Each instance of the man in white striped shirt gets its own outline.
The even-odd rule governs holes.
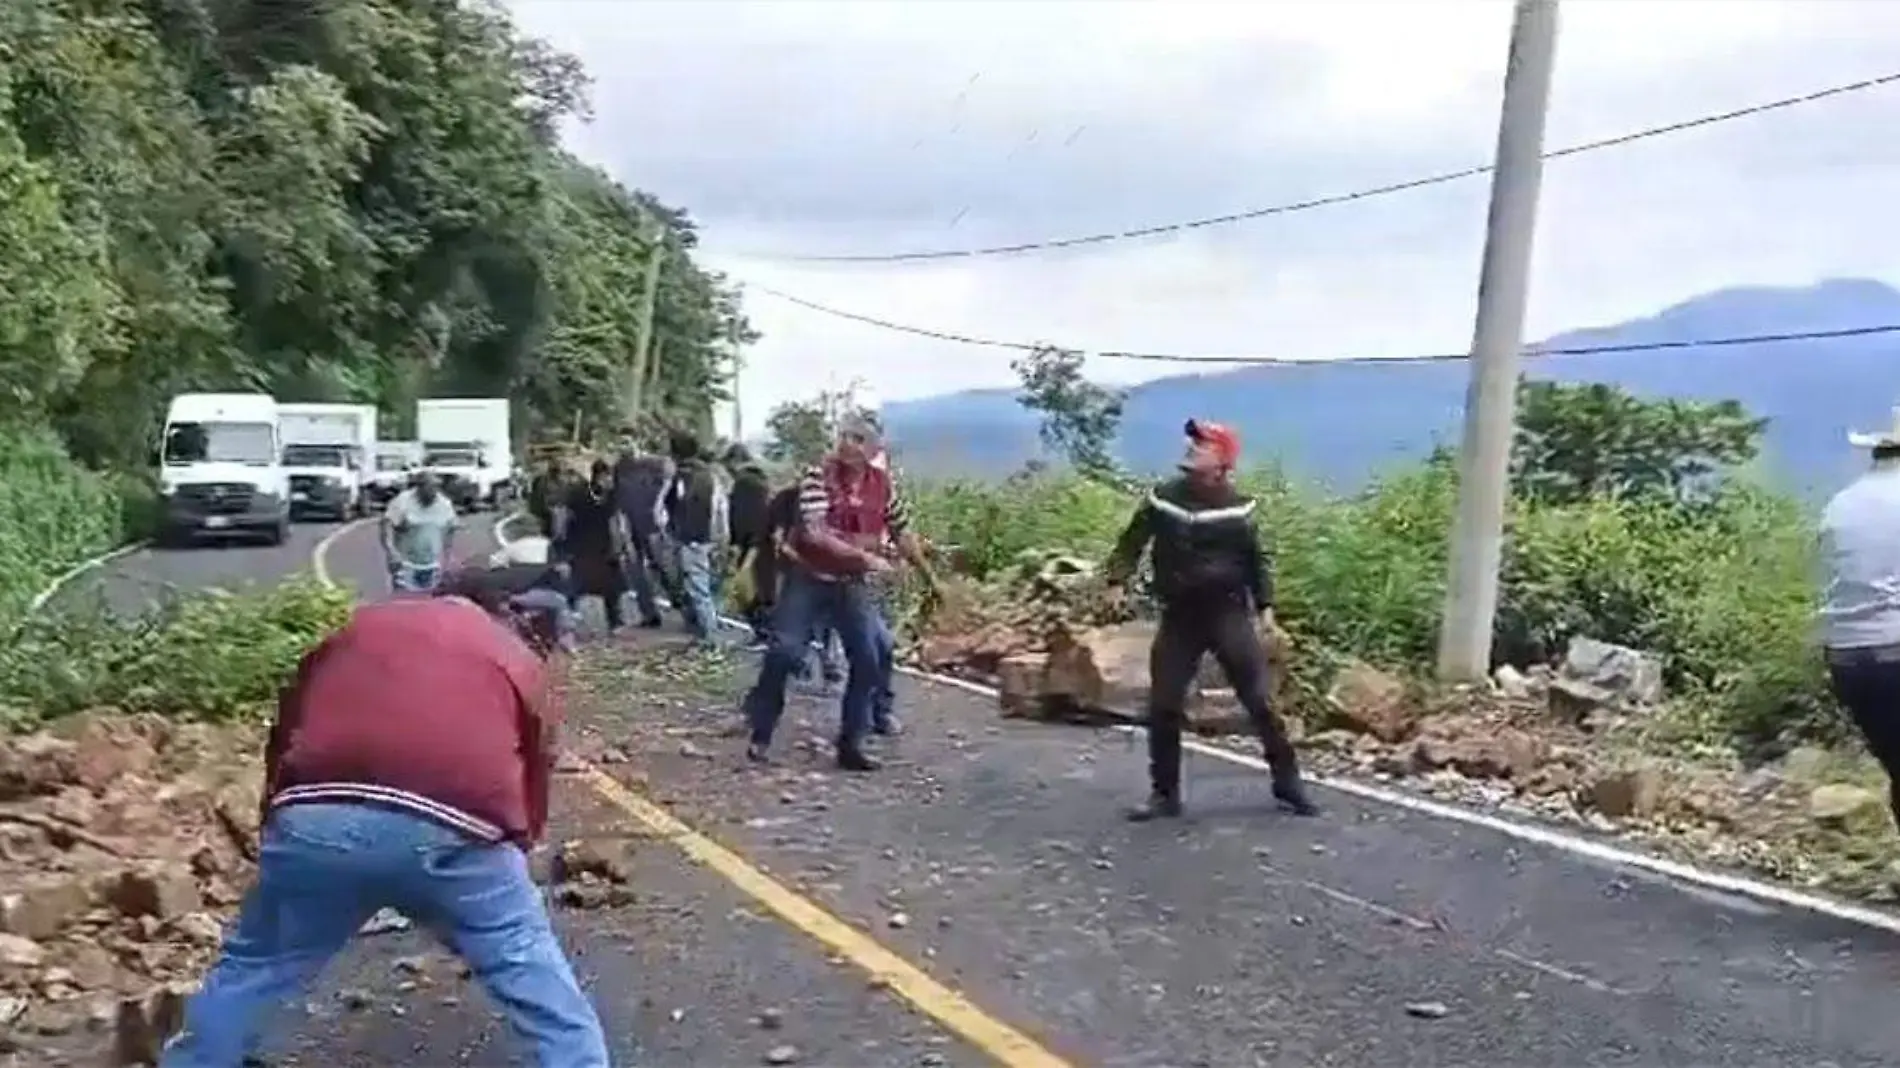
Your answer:
[[[774,617],[774,634],[756,683],[744,701],[751,729],[747,755],[753,762],[766,762],[775,728],[782,715],[787,681],[803,664],[812,636],[827,624],[836,631],[848,668],[837,741],[837,763],[844,770],[869,771],[878,767],[862,750],[863,737],[872,725],[880,688],[890,661],[893,642],[867,580],[894,568],[887,553],[893,544],[912,565],[923,567],[922,555],[909,529],[908,507],[884,465],[873,462],[882,451],[881,430],[874,418],[858,415],[844,421],[834,452],[805,474],[800,484],[798,523],[786,539],[788,565]]]

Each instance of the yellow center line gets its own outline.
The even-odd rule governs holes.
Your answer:
[[[1024,1033],[994,1017],[967,998],[815,902],[779,882],[742,857],[588,763],[580,762],[580,775],[595,792],[658,838],[666,841],[792,926],[863,970],[882,988],[888,989],[1005,1068],[1075,1068],[1072,1064]],[[313,571],[324,585],[335,585],[325,559],[338,538],[367,519],[333,530],[313,550]]]
[[[735,852],[723,846],[594,767],[584,765],[583,776],[603,798],[713,872],[791,925],[869,973],[874,980],[1007,1068],[1073,1068],[1070,1063],[1021,1032],[986,1013],[974,1003],[837,916],[764,873]]]

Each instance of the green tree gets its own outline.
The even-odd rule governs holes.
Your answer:
[[[1119,478],[1120,470],[1113,451],[1125,403],[1125,391],[1112,390],[1088,381],[1083,372],[1084,356],[1078,352],[1046,346],[1012,362],[1021,384],[1020,403],[1040,416],[1039,436],[1044,445],[1065,458],[1080,472],[1091,477]]]
[[[563,118],[588,116],[587,77],[573,58],[517,33],[500,5],[484,0],[12,0],[0,9],[0,391],[8,417],[54,426],[74,454],[91,464],[132,469],[148,464],[166,397],[185,389],[266,389],[283,398],[376,401],[396,434],[419,396],[432,393],[514,396],[526,427],[613,427],[645,313],[640,297],[657,230],[664,252],[646,373],[651,416],[697,422],[729,386],[732,345],[757,339],[729,282],[695,264],[696,231],[688,214],[619,184],[561,151],[554,136]]]
[[[830,450],[840,424],[847,413],[871,414],[857,402],[855,389],[826,390],[808,399],[780,403],[768,414],[766,422],[769,439],[765,446],[765,456],[772,461],[803,467],[817,463]]]
[[[1692,501],[1709,489],[1712,476],[1756,458],[1767,420],[1753,417],[1736,401],[1705,402],[1639,398],[1614,385],[1598,383],[1570,384],[1524,379],[1519,383],[1517,432],[1513,454],[1513,480],[1516,493],[1525,499],[1560,504],[1605,497],[1664,498],[1680,503]]]

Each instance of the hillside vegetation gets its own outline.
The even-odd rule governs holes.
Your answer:
[[[519,420],[589,433],[616,423],[635,366],[648,252],[662,246],[650,355],[639,375],[645,412],[701,419],[725,387],[728,338],[749,335],[732,287],[693,264],[694,224],[683,212],[624,188],[559,147],[559,126],[587,115],[587,80],[575,60],[517,33],[498,4],[347,0],[297,5],[250,0],[11,0],[0,7],[0,416],[0,614],[8,624],[50,573],[125,536],[121,509],[99,487],[137,493],[169,395],[186,390],[261,389],[285,399],[377,402],[392,436],[402,431],[418,394],[512,396]]]

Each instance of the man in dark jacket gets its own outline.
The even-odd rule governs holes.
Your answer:
[[[626,563],[627,579],[641,616],[641,626],[654,629],[662,625],[654,584],[655,573],[666,579],[659,567],[657,543],[660,536],[660,507],[669,479],[668,465],[663,457],[640,449],[629,438],[613,465],[613,482],[616,503],[626,522],[629,538],[629,558]],[[672,601],[678,606],[681,599],[673,595]]]
[[[1262,632],[1271,623],[1271,580],[1267,558],[1250,520],[1255,502],[1237,492],[1231,478],[1240,453],[1237,434],[1223,425],[1191,420],[1185,426],[1188,445],[1180,476],[1153,489],[1121,535],[1106,568],[1112,595],[1119,599],[1145,548],[1152,542],[1155,590],[1162,612],[1151,652],[1148,736],[1151,785],[1150,801],[1128,814],[1136,821],[1179,815],[1182,744],[1186,701],[1204,655],[1212,652],[1260,736],[1272,772],[1273,794],[1283,806],[1304,816],[1318,813],[1300,778],[1295,752],[1270,702]]]
[[[689,434],[675,433],[668,446],[676,471],[666,489],[661,509],[683,602],[677,602],[696,641],[710,642],[719,617],[715,602],[716,560],[729,538],[729,500],[722,479],[706,459],[699,441]]]
[[[608,1068],[602,1026],[564,956],[528,867],[527,852],[545,831],[553,729],[559,719],[550,677],[561,659],[544,660],[495,612],[514,596],[515,582],[470,582],[452,574],[433,598],[389,601],[359,608],[350,622],[307,654],[280,704],[267,746],[258,873],[219,960],[186,1010],[184,1027],[160,1056],[161,1068],[237,1068],[254,1049],[259,1024],[273,1006],[296,999],[377,910],[392,906],[436,933],[462,956],[545,1068]]]
[[[750,569],[754,595],[742,609],[745,620],[757,635],[763,636],[772,598],[772,583],[776,581],[775,548],[771,542],[770,505],[772,494],[767,473],[743,445],[734,444],[724,460],[733,477],[729,498],[730,539],[737,560],[745,561]]]

